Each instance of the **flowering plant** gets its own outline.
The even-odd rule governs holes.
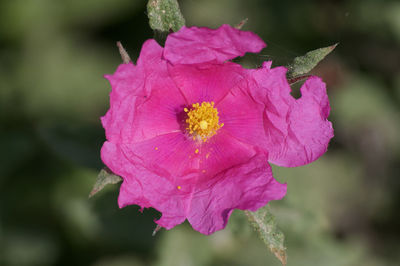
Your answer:
[[[105,77],[111,82],[110,109],[101,120],[108,137],[101,150],[101,159],[113,172],[123,178],[118,201],[120,207],[135,204],[144,208],[153,207],[162,213],[161,218],[155,222],[168,230],[187,219],[194,229],[204,234],[210,234],[225,227],[232,211],[238,209],[255,211],[270,201],[283,198],[286,193],[286,184],[281,184],[274,179],[268,162],[287,167],[294,167],[310,163],[320,157],[326,150],[333,133],[332,125],[327,119],[330,110],[325,84],[317,77],[310,77],[301,88],[301,97],[297,100],[290,95],[291,90],[286,78],[287,69],[283,67],[271,68],[271,62],[266,62],[259,69],[246,69],[230,60],[247,52],[258,52],[267,45],[255,34],[224,25],[215,30],[206,28],[184,27],[168,36],[164,48],[152,39],[144,43],[137,64],[129,63],[120,65],[115,73]]]

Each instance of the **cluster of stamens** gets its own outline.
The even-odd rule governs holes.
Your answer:
[[[188,118],[186,120],[187,126],[186,130],[193,136],[193,141],[199,138],[205,142],[207,141],[207,139],[216,134],[217,131],[224,125],[223,123],[219,124],[219,120],[218,111],[214,106],[214,102],[202,102],[201,104],[197,103],[193,104],[191,109],[184,108],[184,110],[187,114]]]

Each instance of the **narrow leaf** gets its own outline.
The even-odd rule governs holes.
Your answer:
[[[130,56],[129,55],[122,45],[121,42],[118,41],[117,44],[117,46],[119,50],[123,63],[127,64],[127,63],[131,62]]]
[[[317,49],[309,52],[302,56],[296,57],[293,62],[293,63],[288,66],[288,71],[287,75],[288,79],[292,79],[293,78],[307,73],[312,70],[315,66],[331,52],[333,51],[338,44],[334,44],[334,45],[322,48]]]
[[[96,182],[94,185],[92,190],[89,195],[89,198],[93,196],[100,191],[108,184],[116,184],[123,180],[122,179],[122,178],[112,173],[111,172],[111,171],[106,168],[103,168],[98,175]]]
[[[240,28],[241,30],[243,26],[248,22],[248,18],[246,18],[241,21],[241,22],[234,26],[235,28],[240,30]]]
[[[261,208],[256,212],[246,211],[245,212],[251,224],[258,234],[261,239],[271,251],[281,262],[283,266],[286,266],[287,261],[286,248],[284,245],[284,235],[279,229],[274,217],[271,213],[268,205]]]
[[[152,236],[154,237],[158,231],[162,229],[163,228],[159,225],[158,224],[154,230],[153,229]]]
[[[172,29],[174,31],[178,31],[181,27],[185,25],[185,21],[182,14],[181,14],[177,0],[149,0],[147,5],[147,9],[149,20],[150,27],[155,31],[168,32]]]

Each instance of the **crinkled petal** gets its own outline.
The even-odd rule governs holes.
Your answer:
[[[198,173],[193,172],[188,174],[180,179],[168,178],[161,173],[147,167],[140,157],[132,156],[132,153],[126,152],[126,148],[111,142],[104,142],[101,153],[103,162],[115,173],[123,177],[124,181],[121,186],[118,200],[120,208],[134,204],[143,208],[152,207],[161,212],[162,216],[156,223],[165,228],[170,229],[188,219],[194,229],[204,234],[209,234],[224,228],[233,209],[248,209],[253,211],[265,205],[268,201],[280,199],[286,194],[286,184],[280,184],[273,179],[270,167],[264,154],[254,154],[253,157],[241,156],[245,160],[238,164],[232,163],[228,168],[222,167],[215,176],[202,179],[202,182],[198,182],[201,178]],[[208,160],[220,161],[211,155]]]
[[[176,185],[180,185],[180,178],[193,173],[197,173],[199,168],[199,155],[195,153],[196,148],[196,143],[180,132],[177,132],[158,136],[141,142],[130,144],[121,144],[121,148],[127,157],[131,159],[133,163],[139,162],[147,168],[161,176],[167,178],[172,182],[176,182]]]
[[[271,154],[270,161],[279,165],[297,166],[307,164],[317,159],[327,151],[328,144],[333,135],[333,131],[332,124],[327,119],[330,109],[325,84],[319,77],[310,77],[300,89],[302,95],[291,107],[288,114],[289,125],[288,130],[288,134],[289,138],[279,147]]]
[[[259,36],[249,31],[242,31],[225,24],[216,29],[193,27],[188,28],[184,26],[177,32],[168,35],[165,45],[164,57],[173,64],[195,64],[207,62],[214,62],[221,63],[239,56],[243,56],[247,52],[259,53],[266,45]]]
[[[201,147],[199,148],[200,162],[199,168],[202,175],[201,181],[204,179],[208,180],[213,179],[216,175],[225,170],[235,166],[246,162],[255,155],[256,151],[252,146],[238,140],[230,135],[229,132],[221,128],[217,133],[206,142],[201,144]],[[198,182],[198,186],[200,186],[202,182]]]
[[[270,162],[281,166],[293,167],[307,164],[316,160],[327,150],[328,143],[333,136],[333,131],[332,124],[327,119],[329,112],[329,102],[327,97],[325,84],[317,77],[312,77],[307,80],[301,88],[302,97],[298,99],[293,98],[290,94],[290,87],[286,79],[286,69],[282,67],[271,69],[265,65],[262,69],[252,70],[253,78],[257,85],[252,87],[253,98],[265,105],[265,109],[263,113],[263,123],[265,134],[265,144],[260,147],[268,152],[268,158]]]
[[[154,40],[150,39],[143,44],[136,67],[133,63],[122,64],[118,67],[114,74],[105,76],[110,82],[112,89],[110,96],[110,102],[112,103],[116,100],[120,100],[129,94],[133,94],[137,96],[147,96],[151,89],[149,86],[145,86],[146,80],[150,76],[156,75],[157,71],[160,67],[163,68],[161,72],[165,72],[165,61],[162,60],[163,48]],[[164,63],[160,65],[161,61]]]
[[[152,207],[161,212],[163,216],[156,222],[161,226],[170,229],[178,224],[182,223],[186,219],[188,207],[187,205],[190,201],[191,193],[183,193],[172,183],[169,180],[150,171],[139,162],[133,162],[134,158],[127,157],[119,145],[109,142],[105,142],[102,148],[101,153],[103,162],[115,173],[121,176],[124,180],[121,186],[118,201],[120,208],[133,204],[141,206],[143,208]]]
[[[182,124],[178,121],[180,112],[187,104],[181,93],[169,76],[166,60],[162,60],[163,48],[157,44],[154,40],[148,40],[143,45],[137,66],[134,66],[132,63],[120,65],[115,73],[106,77],[110,81],[112,88],[110,95],[110,108],[106,115],[101,119],[106,132],[107,139],[115,142],[128,143],[140,141],[163,134],[179,131]]]
[[[152,81],[148,81],[148,83],[152,83],[152,89],[151,96],[146,99],[137,109],[132,131],[130,132],[129,143],[138,142],[165,134],[177,132],[182,132],[184,120],[184,113],[183,109],[187,106],[187,104],[184,98],[170,78],[157,76]]]
[[[247,82],[242,82],[237,86],[231,89],[230,91],[216,107],[218,109],[220,120],[224,125],[222,129],[229,132],[230,135],[241,141],[258,147],[261,146],[266,150],[266,142],[265,133],[263,125],[263,117],[264,105],[254,100],[248,90],[251,85]]]
[[[224,98],[231,89],[239,84],[244,78],[243,74],[244,70],[240,65],[230,62],[222,64],[212,64],[190,65],[169,65],[169,72],[176,85],[180,90],[189,104],[206,101],[218,103],[222,99]]]
[[[120,142],[129,141],[133,131],[133,122],[136,116],[136,112],[137,106],[143,102],[142,98],[136,96],[132,94],[130,94],[125,97],[123,101],[119,101],[117,100],[111,101],[110,108],[105,115],[101,119],[102,124],[105,131],[107,140],[112,141],[117,143]],[[113,94],[113,92],[110,93]]]
[[[221,129],[218,133],[206,142],[201,142],[195,141],[180,132],[162,135],[148,140],[132,144],[121,144],[121,149],[128,158],[132,158],[132,162],[139,162],[152,171],[168,179],[177,186],[185,187],[189,184],[200,186],[206,180],[211,179],[220,172],[247,161],[256,154],[253,147],[234,138],[225,131]],[[196,178],[185,179],[192,174],[198,174]]]
[[[132,63],[128,63],[119,65],[114,74],[110,75],[104,75],[105,78],[109,80],[112,88],[112,92],[110,94],[113,100],[120,100],[130,94],[134,94],[135,96],[140,95],[144,96],[145,94],[143,90],[143,80],[141,76],[140,70]]]
[[[254,156],[247,161],[243,163],[227,169],[221,172],[215,177],[209,181],[205,189],[197,189],[194,193],[191,202],[191,208],[189,213],[188,220],[194,229],[204,234],[208,235],[225,227],[232,211],[235,209],[249,210],[254,211],[263,206],[272,200],[282,199],[286,193],[286,184],[280,184],[273,178],[271,169],[264,154],[261,153]]]

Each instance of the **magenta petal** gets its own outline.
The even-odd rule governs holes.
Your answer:
[[[136,169],[135,165],[131,164],[124,154],[122,152],[119,145],[106,141],[103,145],[101,151],[101,158],[104,163],[116,174],[121,176],[130,186],[121,186],[119,197],[119,204],[120,208],[132,204],[136,204],[142,207],[150,207],[149,203],[147,199],[143,197],[143,189],[139,182],[135,179],[135,175]]]
[[[127,64],[121,64],[117,69],[113,75],[105,75],[104,77],[109,80],[110,84],[113,89],[110,96],[114,98],[119,100],[129,94],[144,95],[143,86],[143,80],[137,77],[140,72],[137,68],[132,62]]]
[[[233,88],[216,107],[219,111],[220,121],[224,123],[223,130],[229,132],[230,135],[241,141],[251,145],[261,147],[267,150],[266,143],[265,133],[263,125],[263,113],[265,106],[262,104],[254,100],[248,92],[248,86],[247,82],[245,82]]]
[[[231,213],[235,209],[244,209],[254,211],[263,206],[272,200],[282,199],[286,193],[286,184],[280,184],[273,178],[271,169],[264,154],[257,154],[246,162],[227,169],[221,172],[208,182],[207,188],[202,190],[196,190],[191,201],[191,207],[188,219],[194,229],[204,234],[208,235],[225,227]]]
[[[169,72],[176,85],[180,90],[189,104],[206,101],[218,103],[223,97],[225,97],[230,90],[244,80],[244,69],[238,64],[229,62],[222,64],[213,64],[191,65],[169,65]]]
[[[266,145],[262,147],[268,152],[269,162],[282,166],[293,167],[303,165],[316,160],[327,150],[328,143],[333,136],[333,130],[332,125],[327,119],[329,112],[329,103],[325,85],[318,77],[310,77],[301,88],[302,97],[296,100],[290,94],[290,87],[286,79],[286,68],[277,68],[273,69],[263,68],[253,71],[253,77],[257,84],[252,90],[253,97],[258,101],[264,103],[265,109],[263,116],[263,121]]]
[[[203,179],[209,180],[215,178],[216,175],[225,170],[238,165],[245,163],[257,153],[252,146],[238,140],[230,135],[229,132],[221,128],[216,135],[215,135],[206,142],[202,144],[199,150],[200,160],[200,167],[202,178],[198,183],[198,187],[201,186]]]
[[[146,98],[142,104],[137,108],[135,118],[133,125],[134,129],[129,134],[131,135],[129,139],[128,143],[138,142],[165,134],[178,132],[182,132],[182,116],[183,110],[187,105],[185,100],[171,79],[167,77],[156,76],[151,80],[146,83],[152,86],[151,97]]]
[[[121,208],[128,205],[135,204],[143,208],[148,207],[153,207],[162,213],[161,219],[156,222],[161,226],[170,229],[178,224],[182,223],[186,218],[190,194],[186,193],[179,193],[179,190],[168,180],[150,171],[138,162],[132,163],[131,158],[128,159],[119,146],[109,142],[104,142],[101,153],[103,162],[108,165],[113,172],[123,177],[124,180],[121,186],[118,202]]]
[[[143,46],[138,62],[137,68],[142,70],[144,78],[144,85],[147,95],[141,99],[143,103],[137,107],[135,119],[133,126],[134,127],[129,134],[131,134],[129,143],[136,142],[172,132],[176,132],[181,130],[181,125],[178,119],[179,114],[187,104],[185,100],[173,81],[170,77],[167,66],[167,62],[161,58],[163,49],[153,40],[148,40]]]
[[[146,86],[146,80],[151,79],[151,77],[157,75],[153,72],[165,72],[166,61],[162,60],[163,49],[156,41],[151,39],[145,42],[142,47],[138,61],[136,66],[131,63],[125,64],[121,64],[113,75],[104,75],[110,82],[112,89],[110,102],[113,103],[114,99],[120,99],[124,97],[128,94],[133,94],[137,96],[142,96],[146,95],[150,92],[151,88]],[[166,74],[162,75],[166,77]]]
[[[136,67],[132,63],[120,65],[114,74],[105,76],[109,79],[112,89],[110,96],[110,108],[106,115],[101,119],[106,132],[107,139],[115,142],[126,143],[138,142],[147,139],[163,134],[180,131],[181,127],[180,121],[178,121],[178,115],[187,104],[185,100],[173,81],[169,76],[167,68],[167,62],[161,58],[163,50],[154,40],[150,40],[144,43],[138,62]],[[169,98],[164,96],[169,94]]]
[[[251,32],[238,30],[226,24],[217,29],[215,29],[192,27],[188,28],[184,26],[177,32],[168,35],[165,45],[164,57],[173,64],[194,64],[208,62],[214,62],[221,63],[239,56],[243,56],[247,52],[251,52],[256,53],[261,51],[266,45],[257,35]]]
[[[167,178],[172,182],[176,182],[176,186],[181,185],[180,178],[193,173],[197,173],[199,168],[199,156],[195,152],[197,148],[196,143],[184,135],[180,132],[177,132],[158,136],[141,142],[130,144],[121,144],[121,149],[128,158],[134,163],[138,162],[142,164],[147,168],[161,176]]]
[[[332,124],[327,119],[330,109],[325,84],[319,77],[310,77],[301,88],[302,95],[291,107],[288,114],[288,135],[285,141],[279,145],[274,145],[270,152],[270,161],[279,165],[296,166],[307,164],[317,159],[326,152],[330,140],[333,136],[333,131]]]

